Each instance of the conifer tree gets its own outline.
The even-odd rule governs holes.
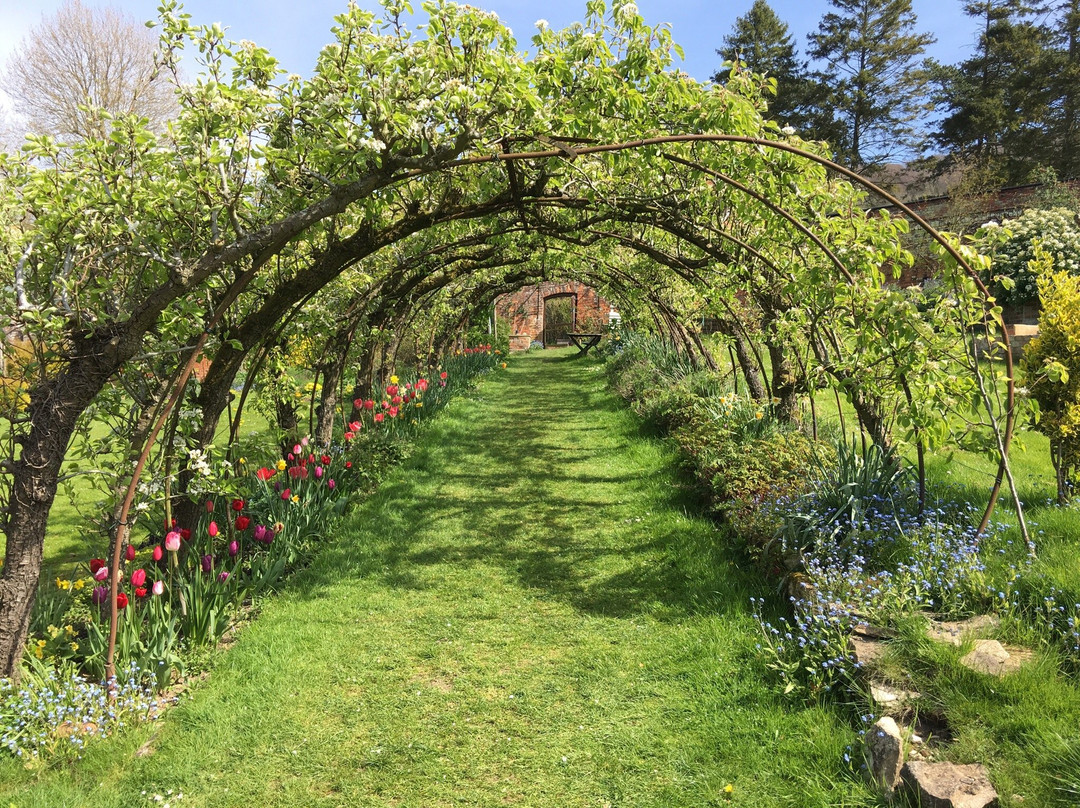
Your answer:
[[[1036,10],[1021,0],[972,0],[964,5],[965,14],[978,20],[980,29],[974,55],[956,66],[934,68],[937,107],[946,113],[932,139],[947,152],[944,165],[963,167],[966,186],[975,191],[1026,181],[1039,163],[1053,163],[1052,154],[1057,147],[1048,136],[1047,128],[1054,94],[1049,32],[1037,22]]]
[[[819,79],[831,89],[826,101],[843,125],[843,139],[836,144],[839,157],[850,165],[865,170],[905,156],[919,147],[924,136],[918,126],[918,120],[927,107],[926,95],[928,76],[919,59],[935,38],[929,34],[916,32],[916,18],[909,0],[829,0],[836,11],[825,14],[816,33],[810,33],[810,56],[825,63]]]
[[[783,125],[794,127],[804,139],[833,141],[840,132],[825,100],[828,89],[815,81],[804,63],[800,65],[795,45],[788,26],[775,12],[766,0],[756,0],[750,10],[736,20],[732,30],[723,40],[723,47],[716,52],[728,63],[744,65],[748,71],[776,80],[775,95],[764,93],[769,100],[769,116]],[[717,83],[726,78],[721,71],[712,77]]]

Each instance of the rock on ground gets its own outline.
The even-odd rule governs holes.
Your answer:
[[[910,761],[903,769],[903,778],[914,793],[921,808],[995,808],[999,805],[997,793],[990,781],[985,767],[981,764],[956,764],[941,762]]]

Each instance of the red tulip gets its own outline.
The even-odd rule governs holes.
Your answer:
[[[128,604],[128,598],[126,594],[120,591],[116,596],[117,609],[124,609]]]
[[[236,518],[235,523],[235,527],[237,531],[245,531],[249,527],[250,523],[250,517],[245,515],[241,515]]]
[[[214,502],[208,499],[205,504],[206,509],[208,513],[212,512],[214,509]]]
[[[131,575],[131,582],[134,587],[140,587],[144,585],[146,578],[145,570],[141,569],[135,569]]]
[[[365,410],[371,411],[374,407],[374,401],[370,399],[366,399],[363,404]]]
[[[398,391],[397,385],[390,385],[386,387],[386,391],[387,395],[392,396],[396,395]]]
[[[257,478],[263,481],[267,481],[276,474],[276,470],[265,467],[261,467],[256,473]]]
[[[391,405],[397,405],[401,404],[403,399],[400,395],[396,395],[391,398]]]
[[[133,545],[128,544],[125,548],[125,554],[126,560],[131,561],[135,560],[136,553],[135,549]]]
[[[398,406],[391,406],[388,411],[391,418],[395,418],[398,413]]]
[[[135,595],[139,598],[145,598],[147,595],[147,589],[144,587],[137,587],[135,590]]]
[[[364,403],[362,398],[358,398],[353,401],[354,409],[359,409],[363,408]]]
[[[242,511],[244,507],[244,503],[242,499],[234,499],[231,504],[232,510],[237,512]]]
[[[362,424],[358,421],[354,421],[349,424],[350,431],[354,432],[360,432]]]
[[[332,462],[332,458],[326,455],[322,455],[320,459],[324,466],[328,466]]]
[[[106,563],[104,559],[95,558],[90,560],[89,564],[89,568],[92,575],[96,574],[101,568],[105,567]]]
[[[191,539],[191,530],[184,528],[179,531],[181,538],[186,541]]]
[[[291,499],[291,489],[287,488],[281,494],[281,500],[287,501]]]
[[[379,423],[383,422],[384,418],[384,414],[381,412],[374,414],[374,421],[378,423]]]
[[[219,530],[217,525],[215,521],[210,521],[208,528],[208,533],[211,538],[215,537],[219,534]]]
[[[447,379],[448,374],[445,370],[440,373],[440,379],[444,380]]]
[[[162,559],[163,555],[163,548],[159,545],[155,546],[152,552],[152,558],[154,562],[158,562]]]
[[[352,465],[352,461],[346,461],[345,464],[345,468],[347,469],[351,469]]]

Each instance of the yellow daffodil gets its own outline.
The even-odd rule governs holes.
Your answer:
[[[281,471],[285,470],[287,466],[286,462],[281,458],[277,463],[277,470]]]
[[[395,375],[391,375],[390,379],[390,383],[395,385],[399,383],[399,377]]]

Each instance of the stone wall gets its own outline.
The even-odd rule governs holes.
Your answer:
[[[498,297],[495,302],[496,315],[510,324],[510,350],[515,351],[527,350],[534,341],[543,341],[545,301],[553,297],[572,296],[576,297],[575,316],[575,330],[580,331],[605,325],[609,322],[612,305],[593,288],[578,282],[545,282],[538,285],[526,286],[516,292]]]

